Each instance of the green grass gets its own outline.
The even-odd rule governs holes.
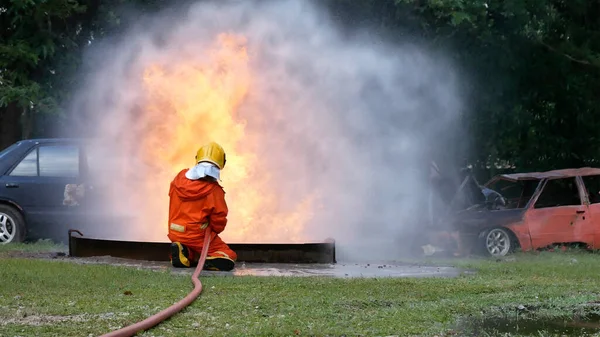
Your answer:
[[[388,336],[431,336],[455,329],[459,317],[513,314],[520,304],[534,309],[539,316],[567,316],[584,303],[600,300],[600,256],[596,254],[569,252],[565,253],[518,254],[505,261],[487,260],[453,260],[454,265],[477,270],[476,274],[450,279],[356,279],[253,277],[201,277],[204,288],[203,294],[189,307],[164,323],[140,335],[147,336],[307,336]],[[97,336],[119,327],[137,322],[169,306],[187,295],[192,288],[189,276],[174,275],[168,271],[154,271],[104,265],[80,265],[68,262],[4,257],[0,255],[0,336]],[[0,250],[5,252],[11,248],[5,247]]]

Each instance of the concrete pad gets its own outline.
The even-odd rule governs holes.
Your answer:
[[[377,278],[400,277],[455,277],[465,272],[459,269],[451,267],[422,266],[418,265],[398,264],[345,264],[320,265],[301,265],[279,264],[268,265],[258,264],[241,264],[231,273],[236,276],[286,276],[299,277],[314,276],[344,278]]]
[[[453,277],[473,272],[447,266],[428,266],[404,263],[349,263],[327,264],[274,264],[252,263],[238,263],[232,272],[224,272],[202,271],[201,276],[231,276],[235,277],[250,276],[262,277],[267,276],[298,277],[308,277],[361,278],[415,277],[419,278],[428,277]],[[187,269],[173,268],[169,262],[145,261],[125,259],[107,256],[83,258],[51,256],[52,259],[84,264],[105,264],[163,271],[168,270],[178,274],[193,274],[194,268]]]

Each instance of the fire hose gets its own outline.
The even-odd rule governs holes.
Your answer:
[[[207,255],[212,233],[209,226],[205,231],[205,238],[200,258],[197,266],[192,276],[192,281],[194,285],[194,289],[184,298],[178,302],[154,315],[142,321],[101,336],[102,337],[128,337],[133,336],[139,332],[144,331],[157,325],[163,321],[177,313],[192,303],[202,292],[202,284],[198,278],[203,268]]]

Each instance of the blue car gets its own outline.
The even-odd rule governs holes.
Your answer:
[[[17,142],[0,152],[0,244],[41,239],[50,239],[56,242],[66,242],[68,229],[72,227],[76,228],[81,222],[99,220],[100,213],[93,207],[94,192],[91,185],[87,184],[89,173],[85,142],[77,139],[31,139]]]

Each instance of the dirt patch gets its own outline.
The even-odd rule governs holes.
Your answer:
[[[61,316],[59,315],[46,315],[17,313],[14,317],[4,317],[0,322],[0,326],[11,325],[22,325],[35,326],[52,325],[65,322],[85,322],[95,320],[108,320],[113,319],[116,315],[113,313],[109,313],[94,315],[86,314]],[[127,313],[121,313],[122,317],[128,315]]]
[[[50,325],[63,322],[85,322],[91,319],[86,315],[57,316],[53,315],[29,315],[24,317],[16,317],[5,319],[0,322],[0,325],[26,325],[33,326]]]

